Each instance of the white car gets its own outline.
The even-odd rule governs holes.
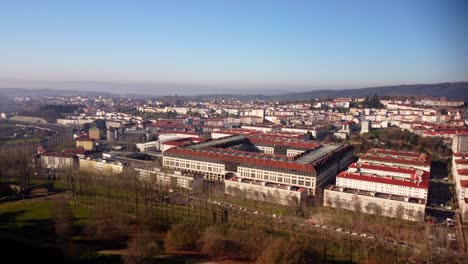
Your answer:
[[[343,231],[342,228],[338,228],[334,231],[341,232]]]

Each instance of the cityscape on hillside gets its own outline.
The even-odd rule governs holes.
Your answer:
[[[5,51],[5,60],[0,60],[0,246],[6,262],[27,263],[38,260],[53,263],[163,263],[225,264],[394,263],[468,263],[468,65],[466,61],[467,19],[462,10],[468,6],[462,1],[397,1],[385,4],[372,1],[279,3],[271,1],[201,1],[195,3],[172,1],[106,3],[102,2],[5,4],[0,10],[0,29],[9,40],[0,44],[0,52]]]

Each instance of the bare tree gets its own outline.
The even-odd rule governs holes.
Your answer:
[[[358,213],[362,212],[362,203],[360,198],[356,195],[354,195],[352,201],[353,201],[353,205],[354,211],[356,211]]]
[[[158,260],[159,255],[163,253],[161,246],[156,242],[155,236],[148,231],[143,232],[138,234],[128,241],[128,254],[123,257],[125,263],[129,264],[148,263],[157,263],[157,258]]]

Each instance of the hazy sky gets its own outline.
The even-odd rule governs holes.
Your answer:
[[[151,83],[166,83],[208,86],[212,87],[250,89],[257,86],[263,89],[289,89],[344,88],[409,83],[429,83],[468,80],[468,1],[443,0],[361,1],[309,1],[291,0],[287,1],[231,0],[204,1],[200,0],[134,1],[101,0],[57,1],[35,1],[0,1],[0,87],[23,86],[27,87],[76,88],[85,82],[90,89],[105,89],[108,82],[131,84],[135,82],[144,83],[146,89],[151,89]]]

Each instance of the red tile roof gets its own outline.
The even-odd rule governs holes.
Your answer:
[[[382,165],[372,165],[365,163],[352,163],[349,167],[355,168],[359,168],[368,169],[377,170],[385,172],[394,172],[398,173],[415,174],[417,171],[413,169],[404,168],[400,168]]]
[[[456,162],[454,163],[461,164],[468,164],[468,159],[458,159],[454,161]]]
[[[369,155],[365,154],[366,155],[361,156],[361,160],[366,161],[366,160],[388,162],[398,164],[417,165],[430,166],[430,160],[410,159],[405,159],[389,157],[382,157]]]
[[[310,173],[314,173],[315,169],[309,164],[299,164],[291,162],[260,158],[257,153],[255,157],[251,156],[241,156],[239,151],[236,151],[223,149],[222,148],[223,152],[210,152],[209,148],[202,150],[198,150],[179,148],[173,148],[166,151],[166,155],[171,154],[185,155],[199,157],[203,157],[221,161],[232,162],[236,162],[260,166],[265,166],[275,168],[293,170]],[[253,152],[247,152],[250,154]]]
[[[75,140],[79,141],[96,141],[94,139],[88,138],[79,138]]]
[[[367,153],[361,156],[361,161],[367,161],[365,160],[373,161],[377,161],[388,162],[398,164],[417,165],[430,166],[431,162],[431,158],[429,155],[421,153],[389,150],[379,149],[370,149]]]
[[[248,139],[251,143],[260,145],[263,144],[277,146],[282,146],[299,148],[306,149],[313,149],[318,147],[321,145],[311,141],[290,140],[284,139],[275,139],[275,137],[271,137],[267,135],[263,135],[255,135],[246,137],[248,138]]]
[[[183,139],[178,139],[167,141],[166,141],[162,143],[161,144],[173,146],[183,146],[188,145],[193,143],[192,139],[190,138],[181,138]]]
[[[368,174],[366,175],[354,173],[342,172],[336,177],[347,178],[357,180],[367,181],[380,183],[387,184],[403,186],[416,188],[427,189],[429,188],[429,176],[427,172],[423,171],[421,178],[421,182],[419,183],[412,180],[404,180],[396,179],[393,177],[388,176],[386,177],[373,176]]]
[[[374,148],[367,151],[366,155],[367,154],[376,153],[380,154],[393,155],[401,156],[414,157],[421,157],[421,155],[425,155],[424,154],[416,152],[400,151],[390,150],[382,149],[378,149]]]
[[[161,131],[157,133],[160,134],[181,134],[195,136],[199,136],[199,134],[195,133],[186,132],[178,131]]]
[[[466,188],[468,188],[468,180],[460,180],[460,183],[461,187]]]

